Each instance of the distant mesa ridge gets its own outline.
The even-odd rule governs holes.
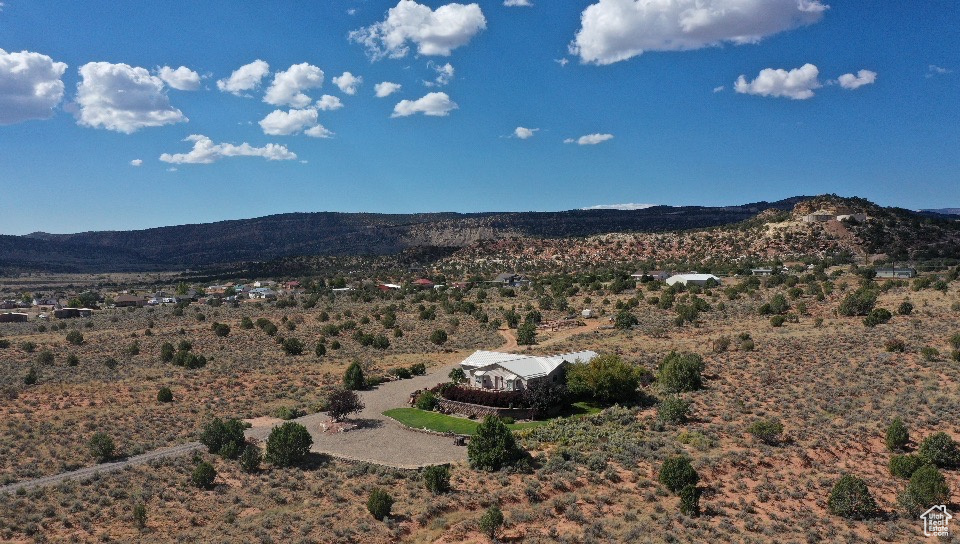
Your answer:
[[[412,248],[442,247],[449,248],[466,247],[481,241],[517,237],[550,238],[569,238],[616,232],[663,232],[723,226],[746,221],[767,210],[788,211],[811,208],[819,197],[799,196],[773,202],[758,202],[736,206],[709,207],[699,206],[656,206],[640,209],[587,209],[553,212],[518,212],[389,214],[325,212],[280,214],[256,218],[125,231],[98,231],[69,234],[32,233],[24,236],[0,235],[0,270],[28,270],[58,272],[88,272],[174,270],[209,267],[233,263],[258,262],[299,255],[356,256],[394,255]],[[862,199],[852,199],[856,204],[876,206]]]

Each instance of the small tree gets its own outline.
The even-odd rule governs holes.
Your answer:
[[[98,463],[102,463],[108,461],[114,456],[115,450],[115,445],[113,440],[108,434],[101,432],[96,432],[91,438],[88,445],[91,454]]]
[[[138,530],[142,530],[146,527],[147,519],[147,511],[146,506],[143,502],[139,502],[134,505],[132,515],[134,523]]]
[[[161,347],[160,353],[161,361],[166,362],[170,362],[174,360],[175,354],[175,349],[172,343],[166,342]]]
[[[442,329],[435,329],[431,334],[429,339],[433,343],[439,346],[444,344],[448,341],[448,336],[446,332]]]
[[[948,468],[957,466],[960,462],[960,449],[957,444],[950,436],[943,432],[939,432],[925,438],[921,443],[918,449],[919,456],[929,463],[942,468]]]
[[[900,417],[896,417],[887,428],[885,440],[888,450],[892,452],[903,451],[909,440],[909,433],[907,428]]]
[[[216,479],[217,473],[212,464],[202,461],[196,465],[191,476],[191,481],[196,488],[205,489],[212,489],[214,480]]]
[[[780,436],[783,431],[783,425],[776,417],[764,420],[759,420],[750,425],[747,430],[751,434],[764,443],[770,445],[776,445],[780,440]]]
[[[927,462],[917,455],[906,454],[904,455],[893,455],[890,460],[889,465],[889,470],[892,476],[908,479],[922,466]]]
[[[481,531],[492,540],[495,540],[498,533],[504,522],[504,517],[500,508],[496,505],[491,505],[481,517],[478,524]]]
[[[294,422],[288,421],[272,430],[267,441],[265,459],[271,463],[279,467],[291,466],[301,461],[307,454],[312,446],[313,440],[306,428],[302,425]]]
[[[704,366],[703,360],[699,355],[691,353],[682,354],[677,352],[671,352],[661,364],[657,377],[658,384],[665,392],[675,393],[698,390],[702,387],[702,373]]]
[[[240,457],[240,465],[243,470],[248,473],[256,473],[259,469],[262,458],[262,454],[259,447],[253,444],[247,444],[244,449]]]
[[[354,390],[359,390],[364,388],[366,384],[364,374],[361,366],[359,362],[353,361],[347,369],[344,376],[344,384],[347,389]]]
[[[589,363],[571,365],[567,371],[567,386],[572,394],[589,396],[599,401],[608,403],[623,402],[630,402],[636,398],[641,375],[640,369],[628,363],[616,354],[605,354],[593,358]]]
[[[385,491],[379,488],[375,488],[371,493],[367,502],[367,508],[371,515],[376,519],[382,521],[390,515],[394,499]]]
[[[828,500],[828,509],[832,514],[851,519],[867,519],[876,515],[878,511],[877,505],[864,481],[860,478],[850,474],[845,474],[836,482],[831,491]]]
[[[533,322],[525,321],[517,327],[517,345],[533,345],[537,343],[536,325]]]
[[[628,330],[639,323],[638,319],[628,310],[624,309],[617,314],[614,320],[614,327],[621,330]]]
[[[917,516],[932,505],[945,504],[949,499],[949,489],[943,476],[934,465],[928,464],[916,470],[910,478],[908,486],[898,497],[898,503],[905,512],[911,516]]]
[[[695,517],[700,515],[700,505],[701,489],[694,485],[686,485],[678,493],[680,500],[680,512],[685,515]]]
[[[415,405],[418,409],[426,411],[431,411],[435,409],[438,403],[436,395],[430,391],[424,391],[417,396],[415,400]]]
[[[550,381],[541,380],[532,383],[522,394],[523,403],[531,409],[531,419],[539,419],[545,417],[551,413],[566,408],[570,401],[567,389],[564,385]]]
[[[229,419],[225,421],[215,418],[204,426],[199,441],[207,447],[210,453],[220,455],[227,458],[235,458],[242,450],[245,442],[243,422],[235,419]]]
[[[468,443],[468,457],[471,467],[480,470],[495,471],[520,459],[523,453],[516,443],[515,437],[499,417],[487,415],[478,427],[475,434]]]
[[[874,308],[863,321],[866,326],[871,327],[889,322],[892,317],[892,313],[883,308]]]
[[[84,342],[84,338],[81,332],[77,330],[72,330],[67,333],[65,338],[70,344],[77,345],[82,345]]]
[[[215,335],[219,337],[225,337],[229,335],[231,330],[229,326],[225,324],[221,323],[214,323],[211,328]]]
[[[442,494],[447,492],[451,489],[450,482],[450,469],[449,465],[434,465],[425,468],[423,472],[424,483],[426,488],[434,494]]]
[[[672,492],[676,493],[688,486],[695,486],[699,480],[699,476],[696,470],[693,468],[689,458],[685,456],[677,455],[666,459],[663,464],[659,473],[658,480]]]
[[[665,397],[660,403],[657,410],[658,419],[666,423],[679,424],[686,422],[690,411],[691,402],[683,399],[676,395]]]
[[[321,357],[325,355],[326,355],[327,351],[326,346],[323,342],[318,342],[315,349],[315,354],[317,357]]]
[[[173,401],[173,395],[171,389],[168,387],[162,387],[157,394],[157,398],[158,402],[167,403]]]
[[[467,378],[465,373],[461,367],[456,367],[452,369],[448,375],[448,377],[451,381],[453,383],[457,385],[461,384],[467,381]]]
[[[38,372],[35,367],[30,367],[23,380],[25,385],[33,385],[37,383],[39,378]]]
[[[294,356],[298,356],[302,354],[305,348],[304,343],[300,340],[296,338],[287,338],[283,340],[281,348],[288,355]]]
[[[344,388],[337,388],[328,395],[327,410],[327,414],[335,421],[340,421],[349,414],[361,412],[364,406],[357,392],[353,390]]]
[[[914,307],[913,304],[908,301],[904,301],[898,306],[897,313],[904,316],[910,315],[913,311]]]
[[[866,316],[875,306],[877,299],[877,292],[866,287],[862,287],[847,295],[838,308],[838,314],[846,316]]]

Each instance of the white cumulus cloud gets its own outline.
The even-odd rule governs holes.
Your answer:
[[[349,39],[365,46],[370,57],[375,60],[385,57],[399,58],[407,55],[409,51],[408,41],[415,44],[420,55],[449,56],[453,50],[468,43],[477,33],[486,28],[486,20],[479,5],[475,3],[466,5],[455,3],[443,5],[434,10],[413,0],[400,0],[396,6],[388,10],[386,18],[382,22],[350,32]]]
[[[403,100],[395,105],[394,111],[391,117],[403,117],[421,113],[428,116],[448,116],[450,111],[458,108],[457,104],[451,100],[449,96],[443,92],[432,92],[414,101],[408,100]]]
[[[51,57],[38,53],[26,51],[8,53],[0,48],[0,125],[7,125],[33,119],[46,119],[52,117],[54,108],[61,102],[64,94],[64,84],[61,78],[67,67],[65,63],[53,61]]]
[[[698,49],[727,42],[737,44],[755,43],[770,35],[820,20],[829,7],[818,0],[599,0],[582,11],[581,26],[569,48],[571,53],[579,56],[582,62],[604,65],[626,60],[649,51],[678,51]]]
[[[374,88],[376,97],[383,98],[388,96],[400,90],[403,85],[391,82],[385,81],[380,83],[375,84]]]
[[[304,132],[306,135],[317,138],[331,138],[334,134],[333,132],[327,129],[321,125],[317,124]]]
[[[536,132],[540,130],[539,128],[526,128],[518,125],[514,131],[514,137],[521,139],[526,139],[530,138],[534,136]]]
[[[263,78],[269,74],[270,70],[268,63],[258,59],[235,70],[229,78],[218,80],[217,85],[220,90],[226,92],[241,96],[247,91],[255,89],[259,87]]]
[[[856,75],[849,73],[839,76],[837,81],[842,88],[850,90],[856,89],[864,85],[873,84],[877,78],[877,73],[873,71],[863,69],[858,71]]]
[[[503,5],[510,7],[532,7],[533,3],[529,0],[504,0]]]
[[[593,133],[595,134],[584,135],[578,138],[568,138],[564,140],[564,143],[575,143],[579,145],[596,145],[614,138],[613,134],[603,133]]]
[[[338,97],[331,95],[324,94],[316,103],[316,107],[321,110],[326,111],[331,111],[339,109],[343,107],[343,103]]]
[[[430,61],[427,66],[431,68],[438,74],[433,81],[424,81],[425,86],[431,87],[434,86],[444,86],[448,84],[453,80],[455,73],[455,69],[449,62],[442,65]]]
[[[187,117],[178,109],[172,106],[165,91],[163,80],[150,74],[145,68],[105,62],[90,62],[80,68],[81,81],[78,85],[76,102],[80,110],[76,113],[79,124],[93,128],[103,128],[129,134],[146,127],[153,127],[188,121]]]
[[[808,99],[814,96],[814,90],[821,87],[818,77],[820,72],[815,65],[808,63],[798,68],[789,70],[768,68],[761,70],[756,79],[748,82],[744,75],[740,75],[734,84],[734,90],[739,93],[771,97],[784,97],[799,100]]]
[[[193,91],[200,88],[200,77],[198,73],[184,66],[174,69],[168,66],[163,66],[158,71],[158,76],[170,87],[178,90],[189,91]]]
[[[141,159],[135,159],[130,161],[130,165],[135,167],[139,167],[143,164],[143,160]]]
[[[272,83],[266,92],[263,101],[273,105],[287,105],[300,108],[305,107],[311,103],[312,99],[301,91],[322,86],[324,79],[324,72],[317,67],[304,62],[300,64],[292,65],[288,70],[277,72]]]
[[[340,76],[332,78],[332,82],[344,93],[350,95],[355,95],[357,91],[357,87],[363,82],[363,78],[360,76],[355,76],[349,72],[345,72]]]
[[[268,135],[289,135],[296,134],[317,123],[318,115],[317,110],[312,109],[292,109],[288,111],[276,110],[270,113],[259,122],[264,133]]]
[[[294,160],[298,157],[282,145],[269,143],[262,147],[254,147],[245,142],[239,145],[224,143],[215,143],[208,137],[201,135],[190,135],[183,141],[194,142],[191,152],[174,154],[163,153],[160,157],[161,161],[174,164],[209,164],[225,158],[243,156],[260,157],[270,160]]]

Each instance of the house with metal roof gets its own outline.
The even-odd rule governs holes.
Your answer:
[[[560,377],[563,367],[572,364],[582,364],[590,361],[598,355],[592,351],[585,351],[547,356],[535,356],[478,350],[465,359],[460,364],[467,377],[470,386],[479,388],[508,391],[521,391],[541,380],[557,381]]]
[[[720,278],[712,274],[688,273],[690,274],[680,274],[672,276],[666,280],[666,283],[671,286],[678,283],[686,286],[690,285],[703,286],[707,285],[711,280],[718,285],[723,281]]]

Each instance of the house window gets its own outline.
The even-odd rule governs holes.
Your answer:
[[[510,379],[506,381],[506,389],[509,390],[514,390],[515,388],[514,384],[514,380]]]
[[[496,376],[494,379],[494,383],[495,389],[503,389],[503,378],[500,376]]]

